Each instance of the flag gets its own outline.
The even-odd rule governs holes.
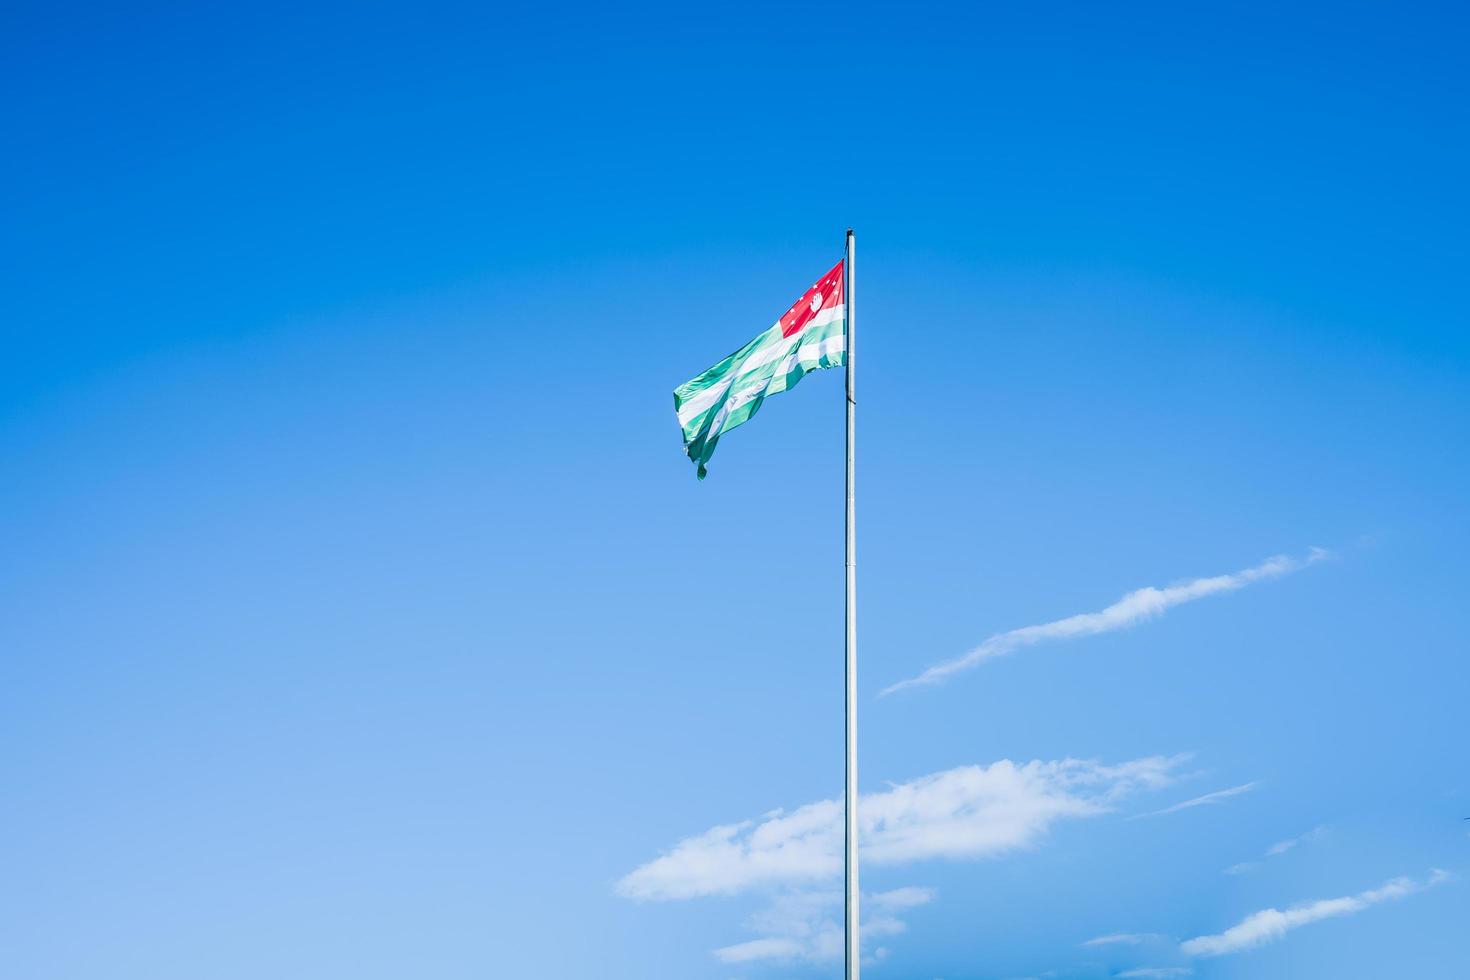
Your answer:
[[[698,465],[698,478],[706,477],[706,466],[721,435],[742,424],[756,414],[766,396],[788,390],[809,372],[844,365],[846,309],[844,297],[843,262],[839,262],[804,294],[775,324],[734,353],[674,390],[676,412],[689,458]]]

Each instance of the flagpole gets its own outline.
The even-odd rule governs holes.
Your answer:
[[[846,421],[845,562],[845,845],[844,860],[845,882],[845,980],[860,980],[857,792],[856,639],[856,572],[854,504],[855,476],[854,460],[855,452],[854,426],[855,248],[853,232],[849,228],[846,237],[845,273],[846,333],[845,367]]]

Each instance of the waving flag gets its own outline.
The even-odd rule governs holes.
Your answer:
[[[688,456],[695,463],[701,480],[721,434],[752,418],[767,395],[787,390],[812,370],[846,366],[845,442],[846,452],[845,496],[844,723],[845,744],[843,810],[844,928],[844,979],[859,980],[861,962],[857,766],[857,648],[855,466],[855,239],[851,228],[847,229],[844,258],[812,286],[775,324],[737,351],[674,391],[675,406]]]
[[[697,464],[699,479],[706,477],[707,465],[722,434],[741,425],[757,412],[766,396],[790,389],[811,371],[844,365],[846,312],[843,262],[839,262],[804,294],[775,324],[734,353],[674,390],[675,405],[688,457]]]

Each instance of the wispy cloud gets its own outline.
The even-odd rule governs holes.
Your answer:
[[[993,635],[964,655],[931,667],[914,677],[892,685],[881,692],[880,697],[910,687],[935,684],[985,661],[1027,647],[1047,642],[1095,635],[1122,629],[1159,616],[1172,607],[1219,593],[1234,591],[1256,582],[1279,578],[1330,556],[1327,550],[1314,547],[1304,557],[1274,556],[1255,566],[1234,573],[1196,579],[1164,587],[1145,587],[1126,594],[1115,603],[1097,612],[1079,614],[1043,624],[1024,627]]]
[[[771,960],[829,962],[842,957],[844,935],[841,920],[842,894],[838,891],[796,891],[776,896],[767,907],[751,917],[747,925],[761,937],[714,950],[714,955],[723,962],[731,964]],[[861,927],[862,938],[867,942],[903,933],[907,927],[897,914],[927,903],[934,898],[934,890],[909,886],[886,892],[864,895],[860,904],[864,917]]]
[[[870,896],[866,901],[885,911],[898,911],[916,907],[929,903],[935,897],[934,889],[908,886]]]
[[[1194,973],[1192,968],[1185,966],[1168,966],[1166,967],[1143,967],[1127,970],[1115,975],[1121,978],[1170,978],[1190,976]]]
[[[862,797],[860,806],[862,857],[868,865],[896,865],[933,858],[972,859],[989,857],[1036,844],[1057,821],[1106,814],[1128,795],[1168,786],[1189,756],[1146,757],[1115,765],[1073,759],[1017,764],[1008,760],[942,771]],[[842,951],[841,892],[834,887],[842,871],[842,808],[839,800],[825,800],[740,823],[721,825],[676,843],[667,853],[633,870],[616,885],[620,895],[637,900],[673,900],[751,892],[767,894],[769,903],[746,921],[753,938],[712,951],[726,964],[778,961],[819,963],[839,959]],[[905,931],[904,913],[934,900],[932,889],[907,887],[863,896],[863,942],[878,942]],[[885,947],[865,948],[865,959],[880,961],[889,953]]]
[[[1149,933],[1120,933],[1101,936],[1090,939],[1080,944],[1085,947],[1094,947],[1110,945],[1136,945],[1157,940],[1162,938],[1159,934]]]
[[[808,947],[801,941],[793,939],[772,937],[758,939],[717,949],[714,954],[725,963],[742,963],[770,959],[787,959],[802,958]],[[840,952],[841,937],[838,936],[838,951]]]
[[[1406,877],[1392,879],[1379,887],[1348,896],[1321,900],[1292,906],[1284,911],[1272,908],[1253,913],[1234,926],[1219,934],[1197,937],[1181,944],[1181,950],[1189,956],[1213,957],[1247,950],[1278,940],[1296,928],[1326,919],[1354,914],[1381,903],[1406,897],[1449,880],[1452,876],[1447,872],[1435,868],[1427,879],[1419,881]]]
[[[1319,826],[1307,832],[1296,837],[1281,841],[1268,848],[1265,854],[1269,857],[1282,855],[1301,844],[1319,839],[1327,833],[1327,827]]]
[[[1265,851],[1264,857],[1269,858],[1280,856],[1302,844],[1319,840],[1327,834],[1328,830],[1327,826],[1319,826],[1307,832],[1296,837],[1284,840],[1274,844]],[[1225,869],[1224,873],[1230,875],[1236,875],[1252,871],[1262,866],[1263,861],[1257,860],[1240,862]]]
[[[781,960],[802,959],[816,961],[831,959],[841,955],[843,947],[843,929],[839,919],[842,894],[836,891],[808,891],[779,895],[772,900],[769,906],[752,916],[747,925],[761,937],[716,949],[713,954],[724,963],[741,963],[762,960]]]
[[[1185,757],[1154,756],[1110,766],[1084,760],[1034,761],[1019,765],[1008,760],[942,771],[862,797],[859,810],[863,860],[871,865],[895,865],[931,858],[978,859],[1033,845],[1058,820],[1095,816],[1110,811],[1119,800],[1134,792],[1167,786]],[[633,870],[617,884],[618,893],[639,900],[669,900],[737,893],[757,888],[804,887],[837,879],[842,869],[842,808],[840,800],[824,800],[741,823],[720,825],[676,843],[667,853]]]
[[[1128,819],[1133,820],[1165,815],[1200,806],[1217,804],[1224,800],[1250,791],[1260,784],[1255,781],[1202,795],[1173,805],[1162,809],[1135,815]]]

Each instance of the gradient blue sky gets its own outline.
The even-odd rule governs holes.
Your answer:
[[[591,977],[631,980],[834,976],[817,948],[827,879],[781,877],[688,900],[634,894],[629,875],[709,829],[832,798],[841,791],[841,379],[814,376],[723,442],[702,485],[681,453],[669,391],[764,328],[839,256],[844,227],[859,233],[862,317],[860,468],[862,787],[873,794],[957,767],[1095,759],[1088,787],[1040,786],[1074,815],[1038,823],[1027,795],[991,800],[1025,834],[1021,846],[945,850],[943,825],[920,821],[918,854],[868,870],[864,889],[911,899],[871,948],[874,978],[1470,976],[1466,643],[1470,635],[1470,332],[1466,16],[1458,5],[745,5],[721,6],[8,6],[0,19],[6,152],[0,155],[0,940],[7,976],[63,979]],[[928,688],[878,692],[1005,631],[1102,609],[1134,589],[1241,571],[1316,547],[1332,557],[1108,633],[1022,649]],[[1207,958],[1180,943],[1222,933],[1257,911],[1367,894],[1267,944]],[[1184,753],[1151,786],[1123,786],[1107,767]],[[766,938],[795,955],[735,963],[714,951]],[[1207,804],[1129,819],[1242,785]]]

